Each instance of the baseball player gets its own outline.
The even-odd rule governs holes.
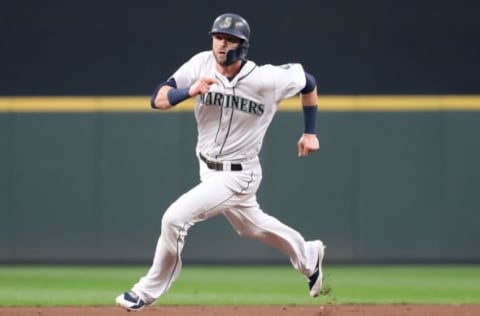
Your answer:
[[[188,229],[197,223],[222,213],[240,236],[253,238],[278,249],[288,255],[294,268],[307,277],[310,296],[315,297],[319,295],[322,285],[322,263],[325,247],[321,240],[305,241],[300,233],[262,211],[256,199],[256,194],[263,176],[258,156],[267,129],[282,100],[300,93],[305,122],[304,131],[298,142],[298,157],[305,157],[320,148],[316,132],[317,92],[315,78],[304,70],[300,64],[287,64],[280,66],[266,65],[260,66],[245,58],[249,47],[250,28],[246,20],[239,15],[227,13],[215,18],[210,34],[212,38],[212,50],[198,53],[180,67],[169,79],[158,86],[151,97],[151,106],[155,109],[166,110],[191,97],[196,98],[195,113],[198,129],[196,152],[198,158],[201,182],[172,203],[163,215],[161,233],[157,243],[152,265],[147,273],[131,289],[116,298],[116,304],[128,310],[139,310],[153,303],[167,291],[179,276],[182,266],[181,255]]]

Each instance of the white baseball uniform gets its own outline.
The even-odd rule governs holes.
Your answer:
[[[265,65],[260,67],[250,60],[246,62],[239,73],[233,78],[227,78],[216,71],[214,54],[210,50],[194,56],[177,70],[173,75],[178,88],[189,87],[201,77],[216,78],[219,83],[212,85],[209,92],[196,98],[195,115],[198,127],[198,139],[196,150],[199,161],[201,182],[176,200],[166,211],[162,219],[162,230],[156,248],[153,263],[146,276],[142,277],[131,290],[147,303],[152,302],[168,291],[173,282],[178,278],[182,266],[181,255],[188,229],[197,223],[219,214],[224,214],[239,235],[256,239],[277,248],[288,255],[294,268],[307,277],[313,273],[318,256],[318,249],[312,241],[306,242],[301,234],[261,210],[256,199],[256,193],[262,178],[262,172],[258,157],[266,131],[281,101],[300,92],[306,84],[305,73],[300,64],[288,64],[280,66]]]

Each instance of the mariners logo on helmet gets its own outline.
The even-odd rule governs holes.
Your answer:
[[[232,17],[228,16],[223,20],[223,21],[219,23],[219,27],[223,29],[228,28],[231,26],[232,22]]]

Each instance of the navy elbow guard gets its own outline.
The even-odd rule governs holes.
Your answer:
[[[311,92],[315,89],[316,85],[316,81],[313,75],[312,75],[307,72],[305,72],[306,80],[306,84],[304,88],[300,91],[302,94],[306,94]]]
[[[157,108],[156,107],[155,102],[155,100],[160,89],[164,84],[165,83],[162,83],[158,85],[155,89],[150,99],[150,104],[153,109]]]
[[[156,109],[155,100],[160,89],[164,86],[169,86],[173,88],[177,88],[176,82],[174,78],[172,78],[168,80],[159,84],[155,89],[152,95],[150,100],[150,104],[153,109]]]

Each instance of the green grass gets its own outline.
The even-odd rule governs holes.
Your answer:
[[[324,268],[326,294],[314,300],[308,296],[305,278],[289,266],[270,266],[248,267],[226,266],[187,266],[183,270],[179,280],[172,286],[171,290],[157,302],[163,305],[289,305],[364,303],[438,303],[443,304],[480,303],[480,266],[328,266]],[[129,288],[147,271],[147,266],[122,267],[16,266],[0,266],[0,306],[42,306],[112,305],[116,295]]]

